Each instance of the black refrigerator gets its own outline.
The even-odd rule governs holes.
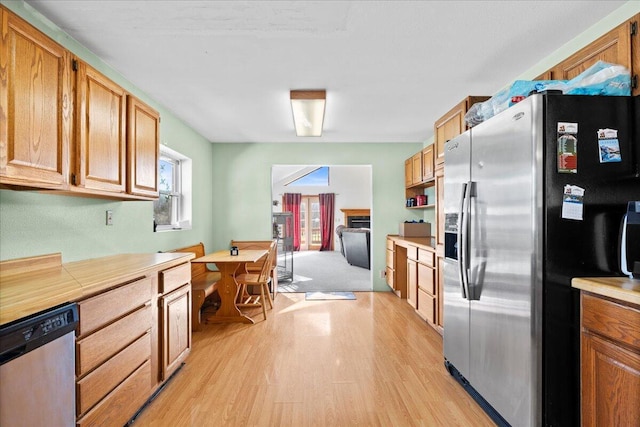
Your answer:
[[[447,368],[483,406],[498,424],[518,426],[575,426],[580,424],[580,367],[579,292],[570,287],[573,277],[620,275],[618,248],[621,222],[629,200],[640,200],[638,114],[634,108],[637,98],[535,94],[446,143],[445,151],[445,208],[444,353]]]

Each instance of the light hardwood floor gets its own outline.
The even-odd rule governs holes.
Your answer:
[[[203,330],[193,334],[193,348],[186,364],[165,389],[140,415],[133,425],[144,426],[493,426],[492,421],[446,371],[443,365],[442,338],[421,320],[406,302],[387,292],[360,292],[356,301],[305,301],[303,293],[281,293],[276,297],[274,310],[269,310],[267,320],[263,321],[258,309],[255,313],[256,324],[204,325]]]

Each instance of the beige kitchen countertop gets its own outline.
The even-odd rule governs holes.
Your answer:
[[[640,280],[623,277],[589,277],[585,278],[572,278],[572,287],[585,291],[630,303],[640,305]]]
[[[67,302],[77,301],[89,296],[94,295],[117,285],[140,277],[154,270],[162,270],[185,262],[195,257],[192,253],[143,253],[141,254],[122,254],[62,264],[60,254],[54,254],[17,260],[3,261],[0,265],[0,325],[22,318]]]

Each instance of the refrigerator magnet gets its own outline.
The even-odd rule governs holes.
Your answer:
[[[581,187],[570,185],[565,185],[564,190],[562,208],[562,219],[583,220],[583,201],[585,190]]]
[[[557,122],[557,163],[558,173],[577,173],[577,143],[578,123],[561,122]]]
[[[617,138],[617,130],[606,128],[608,129],[599,129],[598,132],[599,157],[600,163],[622,162],[619,141]]]

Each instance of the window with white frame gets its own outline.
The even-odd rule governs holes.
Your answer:
[[[191,229],[191,186],[192,182],[191,159],[165,146],[161,146],[158,173],[159,198],[154,203],[154,221],[156,231]]]

